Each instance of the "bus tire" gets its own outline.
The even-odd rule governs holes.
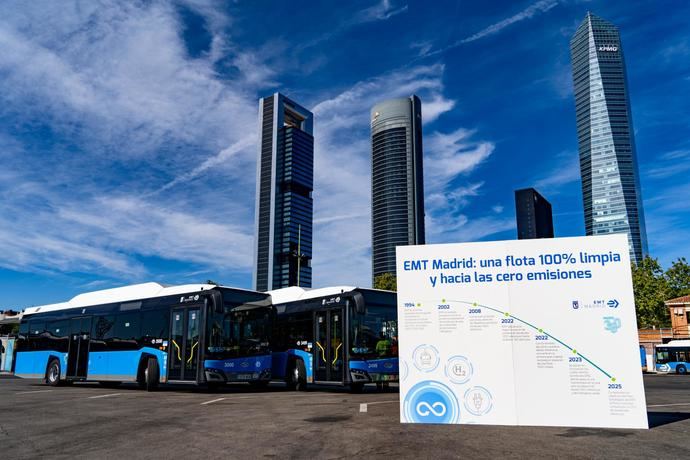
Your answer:
[[[145,389],[150,392],[154,391],[158,388],[159,380],[159,366],[156,358],[149,358],[144,373]]]
[[[46,369],[45,382],[48,385],[54,387],[60,385],[60,364],[58,359],[54,358],[50,360]]]
[[[352,382],[354,383],[350,383],[350,391],[353,393],[362,393],[364,387],[364,383],[356,383]]]
[[[676,367],[676,373],[679,374],[685,374],[687,373],[687,369],[685,365],[684,365],[681,364]]]
[[[304,363],[301,359],[297,359],[292,361],[288,368],[288,372],[286,378],[287,386],[289,390],[305,391],[307,386],[306,377],[306,369]]]

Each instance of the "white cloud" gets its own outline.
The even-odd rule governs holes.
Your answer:
[[[407,11],[408,7],[406,4],[398,7],[389,0],[381,0],[380,2],[370,7],[360,11],[356,14],[353,22],[360,23],[370,22],[380,20],[386,20],[394,16]]]
[[[538,14],[547,12],[556,6],[560,2],[557,0],[541,0],[532,4],[523,10],[516,14],[491,25],[472,35],[461,40],[460,43],[466,43],[478,40],[485,37],[498,33],[507,27],[515,23],[520,22],[533,17]]]
[[[28,115],[52,116],[53,127],[78,135],[83,142],[92,143],[91,155],[108,154],[114,151],[118,154],[155,157],[161,147],[172,142],[202,143],[204,147],[221,150],[240,135],[255,130],[255,104],[252,95],[241,85],[225,85],[217,79],[211,59],[188,59],[180,34],[180,19],[172,6],[157,3],[132,5],[112,1],[99,5],[88,3],[74,9],[52,6],[52,2],[32,4],[33,8],[23,14],[8,12],[10,20],[0,23],[0,67],[7,75],[1,83],[4,97],[17,102],[30,99],[32,103]],[[246,81],[264,81],[272,74],[245,54],[237,53],[235,61]]]
[[[425,138],[425,161],[424,165],[425,173],[425,188],[430,191],[436,191],[443,188],[450,180],[460,174],[467,174],[471,172],[491,155],[495,148],[495,144],[487,141],[475,141],[471,139],[475,131],[459,127],[456,131],[449,133],[434,132]]]
[[[556,156],[557,165],[545,174],[532,181],[532,186],[538,190],[552,195],[557,193],[562,186],[580,180],[580,173],[579,158],[577,152],[562,152]]]
[[[478,32],[459,40],[444,48],[431,51],[428,48],[426,53],[419,53],[425,57],[428,57],[436,55],[457,47],[467,43],[473,42],[498,33],[513,24],[530,19],[540,14],[545,13],[552,9],[560,3],[560,0],[539,0],[521,11],[511,16],[488,26]]]
[[[0,247],[3,251],[0,266],[23,271],[82,272],[131,281],[154,276],[139,259],[143,257],[158,257],[235,273],[249,271],[252,263],[253,197],[257,102],[254,87],[274,77],[259,59],[238,52],[222,31],[231,20],[207,2],[192,0],[186,5],[205,17],[212,37],[210,53],[190,59],[180,34],[183,26],[177,10],[172,5],[158,2],[132,4],[113,1],[77,3],[32,2],[19,8],[0,8],[0,74],[0,112],[11,115],[17,123],[45,123],[59,141],[49,144],[25,144],[0,133],[0,155],[3,165],[0,182]],[[231,56],[239,76],[230,82],[219,79],[213,64],[221,56]],[[234,187],[232,199],[222,200],[215,182],[231,177]],[[162,187],[167,191],[151,197],[151,192]]]

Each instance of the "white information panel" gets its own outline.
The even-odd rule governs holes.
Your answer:
[[[604,236],[397,247],[401,423],[441,423],[634,428],[648,428],[627,238],[624,234]]]

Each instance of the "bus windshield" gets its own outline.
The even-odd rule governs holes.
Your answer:
[[[356,359],[376,359],[397,357],[398,352],[397,331],[397,311],[395,305],[391,306],[375,305],[369,304],[366,308],[366,314],[358,314],[352,309],[350,338],[351,342],[351,358]]]
[[[232,306],[225,303],[224,314],[214,313],[209,321],[208,359],[223,359],[266,354],[270,352],[269,343],[271,308],[267,306],[259,306],[251,304],[236,305]]]
[[[665,364],[669,362],[669,354],[668,349],[657,348],[656,353],[656,363],[659,364]]]

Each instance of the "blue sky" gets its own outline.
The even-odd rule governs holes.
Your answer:
[[[427,236],[429,243],[515,239],[513,189],[534,185],[553,205],[556,236],[584,235],[568,43],[588,10],[620,26],[625,51],[650,250],[666,267],[678,256],[690,257],[690,25],[690,3],[679,1],[568,1],[550,0],[431,2],[395,1],[303,2],[185,0],[176,2],[103,0],[97,1],[4,1],[0,10],[0,309],[63,301],[80,292],[152,280],[172,284],[213,280],[240,287],[251,287],[258,98],[279,90],[315,112],[315,199],[314,285],[349,284],[370,285],[370,185],[369,108],[378,100],[417,93],[423,102]]]

